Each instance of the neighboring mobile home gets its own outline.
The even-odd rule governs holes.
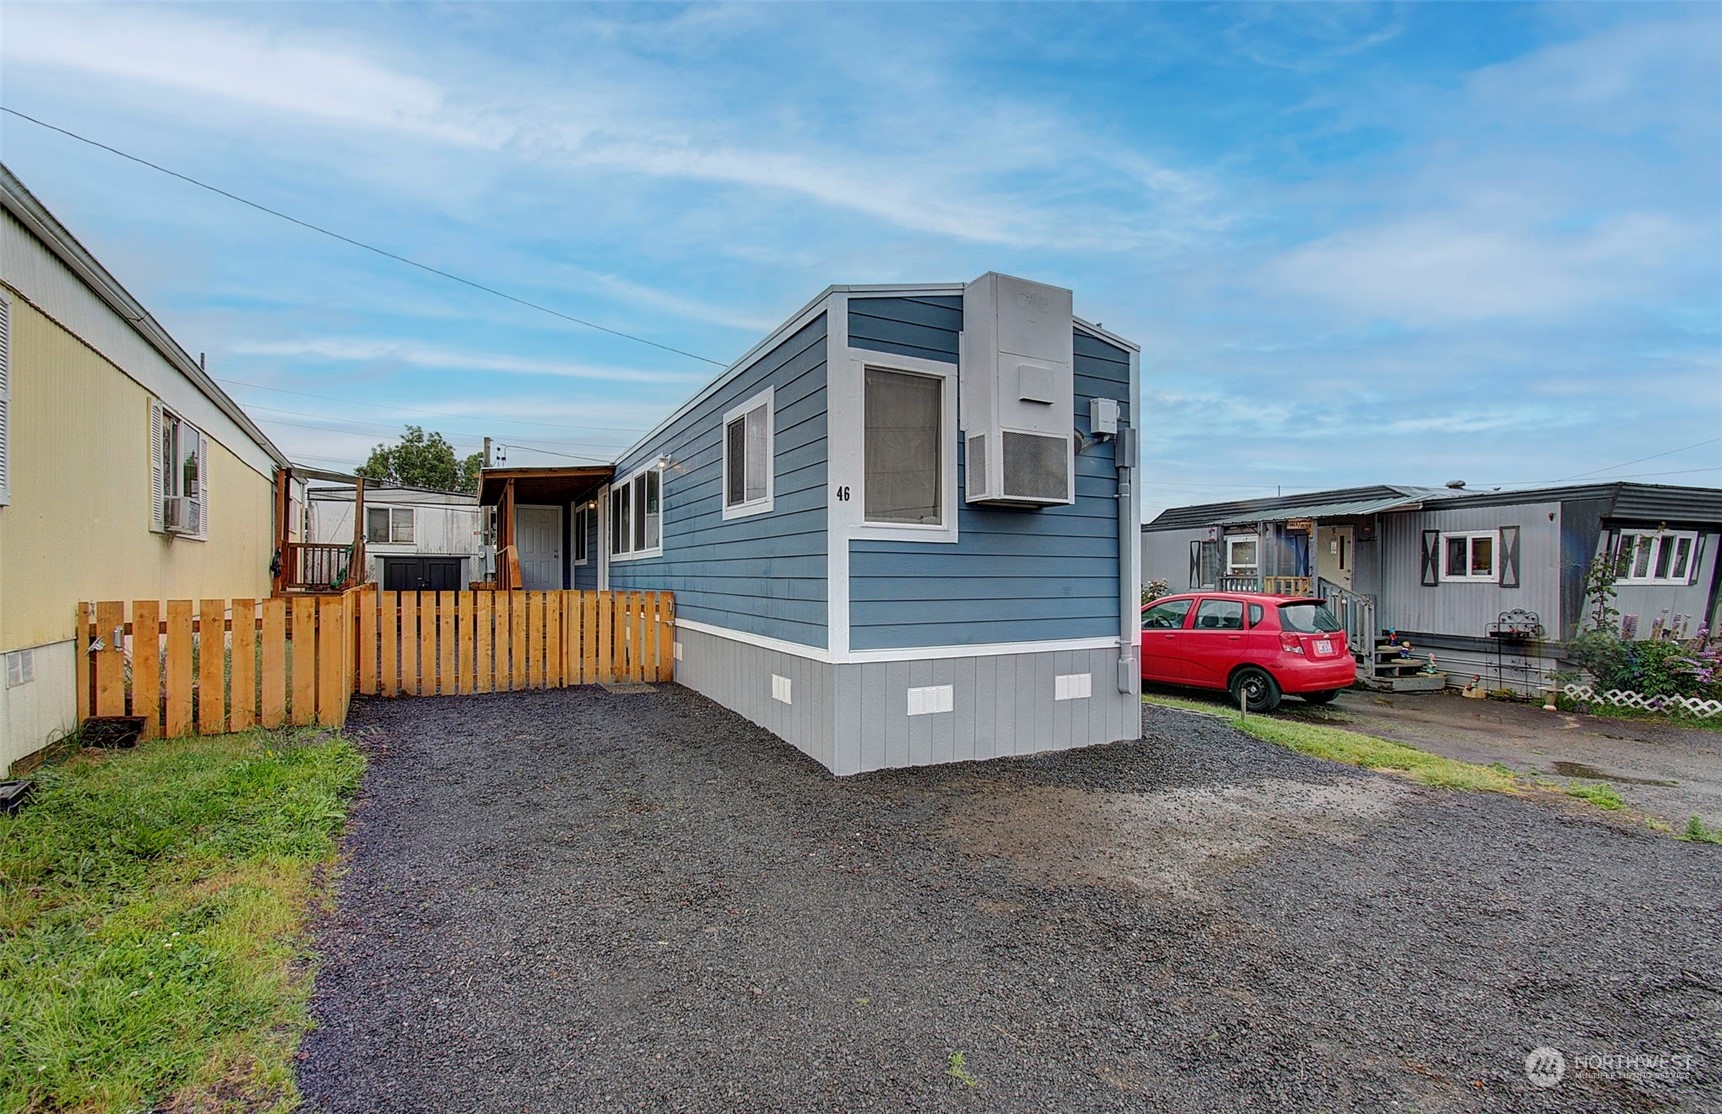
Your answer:
[[[1137,347],[1072,316],[1071,292],[990,273],[967,285],[830,287],[619,458],[614,468],[491,470],[481,484],[481,503],[501,505],[502,543],[516,542],[527,584],[676,592],[676,679],[771,730],[839,774],[897,766],[993,757],[1140,737],[1137,625],[1139,516],[1131,479],[1137,463]],[[529,512],[540,538],[525,539]]]
[[[1722,489],[1613,482],[1502,492],[1379,486],[1168,509],[1142,528],[1144,576],[1165,581],[1177,592],[1189,588],[1240,589],[1322,595],[1348,618],[1348,635],[1367,660],[1379,636],[1391,629],[1421,657],[1433,652],[1449,684],[1463,685],[1479,675],[1488,686],[1530,691],[1545,689],[1560,664],[1560,645],[1576,635],[1585,616],[1584,583],[1593,558],[1612,553],[1623,563],[1615,604],[1635,638],[1718,625],[1722,528]]]
[[[479,507],[475,495],[413,487],[383,487],[367,483],[363,489],[363,581],[379,585],[384,590],[461,590],[487,577],[481,550]],[[316,486],[307,491],[306,540],[312,544],[349,543],[354,537],[355,488],[350,486]]]
[[[275,474],[286,459],[165,330],[8,170],[0,165],[0,537],[0,648],[7,672],[0,693],[0,768],[31,754],[76,727],[74,617],[77,601],[262,596],[270,594]]]

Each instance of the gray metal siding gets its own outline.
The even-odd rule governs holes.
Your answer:
[[[1382,627],[1408,631],[1483,637],[1502,611],[1517,607],[1536,612],[1553,638],[1560,630],[1561,578],[1560,504],[1539,502],[1508,506],[1482,506],[1384,515],[1379,535],[1381,584],[1377,619]],[[1508,525],[1520,526],[1520,588],[1502,588],[1496,583],[1446,582],[1427,587],[1421,584],[1421,533],[1426,530],[1446,532],[1495,530]]]
[[[1190,547],[1193,542],[1205,541],[1208,536],[1208,528],[1198,528],[1146,531],[1142,532],[1142,575],[1144,583],[1157,579],[1165,581],[1172,593],[1190,590]]]
[[[959,541],[954,544],[861,540],[850,543],[851,647],[859,650],[1117,636],[1119,577],[1114,442],[1090,446],[1076,458],[1076,504],[1031,511],[974,508],[962,502],[964,447],[957,445]],[[850,345],[954,363],[961,324],[961,297],[929,299],[850,299]],[[1090,397],[1119,399],[1129,422],[1130,362],[1126,351],[1077,331],[1075,338],[1075,393],[1078,425],[1086,425]]]
[[[834,773],[847,774],[885,768],[988,759],[1140,738],[1140,691],[1116,692],[1117,649],[1107,649],[948,658],[919,661],[836,665],[834,704],[836,728]],[[907,715],[907,689],[932,685],[953,685],[953,711],[919,716]],[[1093,680],[1091,698],[1055,701],[1055,676],[1088,672]]]
[[[1717,573],[1718,549],[1722,539],[1716,532],[1698,531],[1702,547],[1696,583],[1684,585],[1618,585],[1614,606],[1624,616],[1637,616],[1636,638],[1649,639],[1653,622],[1666,611],[1665,619],[1670,623],[1677,614],[1694,617],[1686,624],[1689,637],[1701,622],[1706,622],[1715,617],[1710,615],[1712,586]],[[1635,524],[1610,521],[1597,542],[1594,554],[1600,556],[1611,531],[1635,529]],[[1657,522],[1636,524],[1641,529],[1655,529]]]
[[[770,351],[688,413],[617,464],[618,479],[663,455],[674,461],[663,480],[663,556],[610,563],[611,588],[675,591],[680,618],[816,647],[827,646],[827,478],[826,325],[823,314]],[[767,387],[774,387],[774,498],[771,512],[725,521],[722,517],[722,414]]]

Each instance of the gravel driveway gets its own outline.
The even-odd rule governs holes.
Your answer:
[[[832,778],[783,743],[696,695],[667,685],[645,696],[588,690],[357,702],[351,720],[375,755],[345,847],[351,863],[320,936],[314,1029],[303,1046],[299,1085],[310,1109],[327,1111],[876,1110],[1722,1110],[1722,852],[1527,800],[1432,790],[1283,752],[1196,714],[1146,708],[1146,741],[1036,758]],[[1538,1044],[1565,1052],[1566,1080],[1547,1092],[1528,1085],[1524,1057]],[[1595,1054],[1690,1056],[1633,1070],[1583,1059]]]

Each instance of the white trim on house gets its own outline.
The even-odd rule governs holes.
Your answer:
[[[721,518],[726,521],[770,512],[774,504],[775,476],[775,387],[768,386],[747,400],[725,412],[720,427],[722,466],[720,488]],[[761,407],[764,411],[764,443],[765,463],[763,496],[750,500],[746,498],[747,444],[745,419]],[[735,503],[730,503],[730,447],[729,428],[736,420],[744,420],[743,441],[743,499]]]
[[[570,567],[582,567],[589,564],[591,553],[587,538],[591,531],[591,523],[594,516],[594,509],[588,500],[574,507],[568,542],[570,549]],[[660,501],[662,496],[660,487]]]
[[[850,498],[839,502],[848,504],[846,537],[851,540],[884,540],[935,543],[956,543],[959,539],[959,517],[956,454],[958,431],[957,417],[958,367],[953,364],[850,347],[844,366],[846,370],[841,386],[850,423],[858,434],[851,476],[845,482],[850,489]],[[871,522],[865,518],[865,374],[868,368],[935,378],[941,382],[941,401],[939,483],[943,521],[935,525]]]
[[[1501,553],[1500,530],[1453,531],[1440,533],[1437,578],[1438,583],[1498,583],[1501,563]],[[1466,571],[1462,573],[1449,573],[1449,542],[1453,539],[1465,539]],[[1471,571],[1475,560],[1475,543],[1478,539],[1489,541],[1490,562],[1487,572]]]
[[[658,478],[658,509],[657,513],[658,533],[656,544],[619,551],[614,550],[614,536],[604,539],[612,562],[622,562],[661,557],[663,552],[664,469],[655,461],[635,470],[620,484],[612,484],[609,489],[612,494],[626,492],[625,498],[633,501],[628,520],[629,534],[627,540],[629,547],[633,545],[636,516],[644,512],[645,499],[635,499],[634,486],[637,479],[648,474],[656,474]]]
[[[1686,586],[1690,581],[1693,560],[1698,556],[1698,533],[1694,531],[1678,531],[1622,528],[1619,537],[1619,573],[1615,583],[1626,586]],[[1640,543],[1627,539],[1642,539],[1649,543],[1646,555],[1646,571],[1642,576],[1633,573]],[[1656,572],[1664,553],[1668,554],[1667,573],[1659,576]],[[1686,542],[1684,549],[1678,544]]]
[[[1074,639],[966,645],[950,645],[836,652],[829,650],[678,617],[675,621],[678,626],[700,633],[828,664],[852,664],[999,656],[1018,654],[1116,649],[1119,639],[1109,636]]]
[[[826,348],[827,502],[827,643],[832,654],[847,655],[850,643],[850,554],[848,513],[853,507],[853,492],[842,492],[843,485],[859,462],[861,433],[846,398],[839,396],[837,369],[845,367],[848,356],[848,293],[831,292],[826,303],[827,321],[840,316],[845,324],[843,330],[828,329]]]

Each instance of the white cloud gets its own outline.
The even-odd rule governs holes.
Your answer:
[[[1627,213],[1577,229],[1552,230],[1520,213],[1481,207],[1386,222],[1331,235],[1294,249],[1263,267],[1262,284],[1276,293],[1323,301],[1347,313],[1389,319],[1411,327],[1499,318],[1577,316],[1599,302],[1618,304],[1655,290],[1661,268],[1688,243],[1682,229],[1669,217],[1651,213]]]
[[[661,385],[696,384],[708,381],[712,375],[649,371],[459,350],[412,341],[351,337],[333,337],[308,340],[236,343],[229,350],[233,355],[312,358],[344,362],[393,364],[424,369],[474,371],[495,374],[549,376],[609,382]]]

